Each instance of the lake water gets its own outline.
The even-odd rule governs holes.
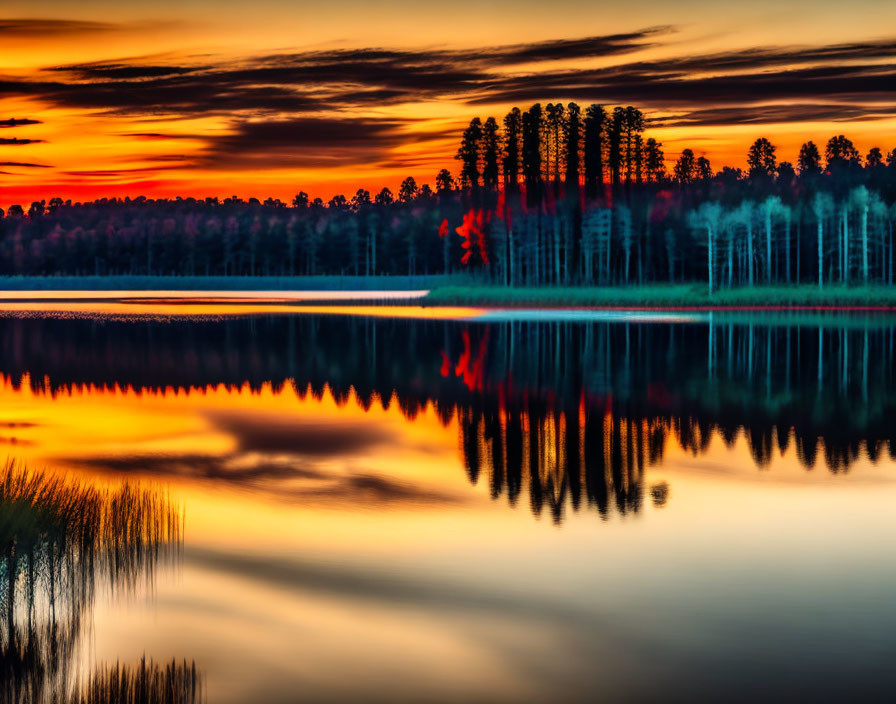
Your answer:
[[[0,312],[0,439],[11,458],[105,492],[112,527],[71,548],[54,568],[60,577],[29,593],[31,574],[0,560],[2,612],[7,701],[50,701],[55,688],[76,688],[105,666],[173,662],[193,672],[208,702],[513,702],[891,699],[896,685],[896,461],[896,318],[887,314],[803,313],[624,314],[617,312],[532,313],[403,307],[359,309],[165,301],[79,304],[7,303]]]

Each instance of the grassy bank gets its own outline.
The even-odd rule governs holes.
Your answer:
[[[424,301],[428,305],[475,305],[509,307],[671,307],[675,308],[776,306],[783,307],[839,306],[896,307],[896,286],[851,286],[833,285],[820,289],[814,284],[723,289],[709,296],[705,284],[666,284],[596,287],[507,287],[487,284],[469,274],[423,276],[301,276],[296,277],[154,276],[64,276],[0,277],[0,291],[345,291],[430,290]]]
[[[401,276],[298,276],[294,277],[264,276],[114,276],[36,276],[18,277],[0,276],[0,291],[39,291],[54,290],[77,291],[110,291],[121,290],[144,291],[284,291],[288,290],[319,291],[336,291],[427,290],[440,287],[453,286],[459,287],[473,283],[473,279],[463,275]]]
[[[461,286],[453,285],[436,288],[423,300],[430,305],[472,305],[562,307],[664,307],[687,308],[714,306],[725,307],[759,307],[766,306],[789,307],[840,306],[896,307],[896,287],[880,286],[845,286],[833,285],[820,290],[816,285],[782,286],[765,286],[720,290],[709,296],[705,285],[682,284],[617,287],[555,287],[507,288],[499,286]]]

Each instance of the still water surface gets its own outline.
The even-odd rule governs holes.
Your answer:
[[[896,319],[883,314],[564,315],[560,322],[535,314],[461,310],[363,316],[357,310],[237,308],[171,303],[165,310],[132,304],[59,310],[18,303],[0,316],[0,439],[11,458],[102,490],[125,529],[105,531],[55,569],[68,590],[67,611],[52,610],[45,582],[27,599],[28,571],[22,567],[15,599],[4,590],[4,655],[22,686],[5,690],[10,701],[49,701],[54,687],[73,688],[107,664],[171,663],[196,672],[209,702],[530,702],[793,698],[812,700],[893,696],[896,643],[896,462]],[[67,648],[49,647],[34,632],[68,623]],[[30,632],[42,657],[21,655]]]

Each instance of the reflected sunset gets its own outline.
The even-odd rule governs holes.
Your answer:
[[[0,311],[8,313],[75,314],[128,317],[153,316],[190,317],[209,317],[284,314],[334,315],[429,319],[456,319],[473,318],[484,314],[484,309],[469,307],[432,307],[395,305],[381,308],[357,305],[310,305],[294,306],[260,303],[253,303],[246,305],[219,303],[204,304],[200,302],[193,303],[117,302],[106,303],[75,300],[70,302],[60,301],[42,303],[32,302],[0,302]]]
[[[777,422],[781,398],[771,394],[819,354],[810,341],[839,337],[839,329],[768,327],[757,316],[710,331],[707,323],[564,322],[558,358],[539,357],[537,340],[553,323],[472,323],[457,320],[266,314],[191,321],[180,318],[0,318],[7,347],[0,357],[0,424],[5,446],[29,466],[113,490],[138,485],[162,493],[183,512],[183,559],[153,572],[151,598],[100,599],[92,607],[97,662],[173,661],[177,686],[191,688],[196,677],[210,700],[236,703],[261,692],[266,701],[287,701],[295,690],[350,701],[361,692],[344,668],[364,675],[386,701],[407,685],[433,696],[538,701],[551,692],[576,701],[581,683],[600,680],[611,697],[622,696],[614,673],[673,637],[684,646],[653,663],[668,677],[692,657],[712,660],[704,624],[725,621],[751,639],[756,616],[746,604],[761,603],[760,631],[785,621],[811,638],[814,610],[823,608],[842,637],[864,644],[851,630],[857,611],[835,607],[858,569],[886,584],[896,575],[869,557],[885,550],[894,485],[893,430],[870,414],[847,421],[837,408],[851,394],[869,394],[868,409],[887,402],[893,374],[881,389],[863,389],[861,352],[847,380],[842,359],[833,364],[825,397],[831,418],[798,418],[793,429]],[[808,348],[772,375],[733,353],[752,343],[760,353],[789,339]],[[618,371],[572,388],[557,361],[573,355],[577,338],[595,350],[592,368]],[[849,333],[855,349],[886,350],[892,329],[871,319]],[[619,650],[629,622],[666,611],[669,620],[651,625],[636,643]],[[720,411],[715,403],[737,378],[754,389]],[[552,653],[539,677],[527,672],[525,662],[548,649]],[[644,390],[625,373],[626,358],[643,365]],[[686,618],[707,579],[714,588],[700,598],[701,623]],[[302,346],[312,328],[328,353],[320,356]],[[675,371],[660,378],[645,355],[654,355]],[[616,653],[598,668],[579,651]],[[361,335],[376,341],[363,351],[340,344]],[[149,338],[155,340],[144,364],[134,354]],[[870,633],[889,627],[888,616],[875,626],[859,611]],[[747,586],[745,574],[761,575],[768,586]],[[836,580],[825,572],[832,558],[843,568]],[[184,345],[199,324],[204,344]],[[404,663],[400,680],[387,673],[397,658]],[[736,676],[740,668],[721,658],[717,664]],[[827,662],[827,650],[818,650],[809,665]],[[681,686],[704,692],[699,682],[682,680]],[[720,360],[707,376],[708,352]],[[514,347],[512,364],[501,352]]]

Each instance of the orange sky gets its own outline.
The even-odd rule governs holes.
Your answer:
[[[762,134],[778,145],[780,159],[794,160],[800,143],[845,132],[864,154],[870,147],[896,148],[896,101],[893,97],[896,14],[893,2],[859,0],[844,8],[829,2],[755,2],[741,8],[720,7],[705,0],[665,3],[648,0],[635,18],[609,3],[559,0],[548,7],[527,2],[455,3],[450,9],[398,1],[375,5],[354,0],[331,3],[258,0],[250,5],[229,0],[200,0],[122,3],[100,0],[73,5],[57,0],[34,5],[15,0],[5,3],[0,28],[0,206],[56,196],[81,200],[103,196],[148,195],[291,197],[301,189],[320,197],[397,185],[407,174],[429,184],[442,166],[457,171],[453,156],[459,131],[473,115],[501,117],[511,106],[553,101],[637,105],[658,122],[647,130],[663,143],[670,164],[685,145],[709,156],[714,166],[742,166],[749,143]]]

